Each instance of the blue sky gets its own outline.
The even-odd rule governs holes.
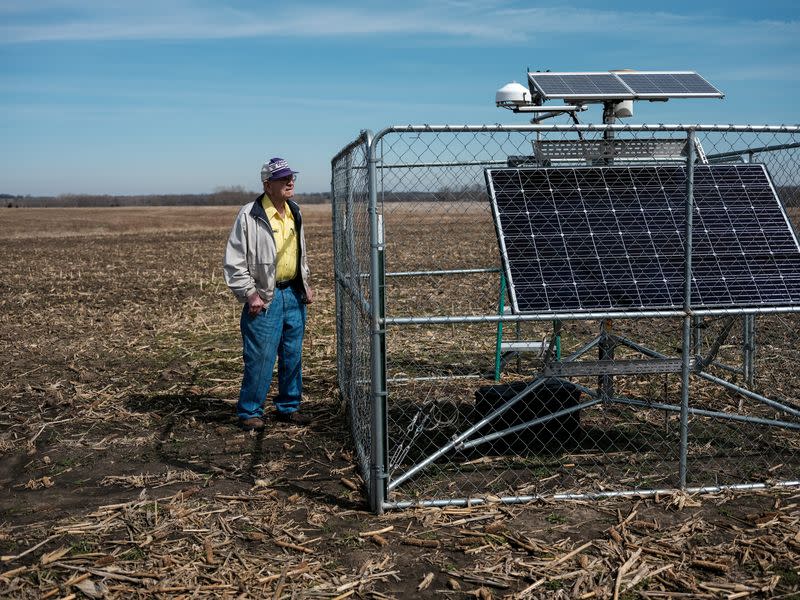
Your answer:
[[[595,2],[576,0],[563,3],[454,0],[441,2],[283,2],[188,0],[0,0],[0,193],[51,195],[67,193],[205,193],[227,185],[258,189],[260,164],[271,156],[284,156],[301,174],[297,191],[319,192],[329,189],[330,158],[362,129],[379,130],[391,124],[526,123],[526,118],[494,107],[494,91],[509,80],[525,82],[526,70],[585,71],[630,68],[642,70],[696,70],[727,94],[725,100],[673,100],[665,104],[638,103],[632,122],[775,124],[800,122],[800,10],[793,1]],[[580,115],[584,122],[601,120],[596,108]]]

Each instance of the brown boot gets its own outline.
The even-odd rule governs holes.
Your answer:
[[[265,425],[264,421],[258,417],[252,417],[254,418],[242,419],[239,420],[239,427],[245,431],[260,431],[264,429]]]

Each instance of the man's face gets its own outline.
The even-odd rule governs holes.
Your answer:
[[[294,186],[295,176],[291,175],[283,178],[271,180],[264,182],[264,190],[272,200],[288,200],[294,196]]]

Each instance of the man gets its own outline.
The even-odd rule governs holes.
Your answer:
[[[273,158],[263,165],[261,175],[264,193],[240,209],[228,240],[224,261],[224,275],[226,283],[237,298],[244,304],[240,320],[243,345],[244,373],[237,408],[240,427],[246,431],[264,429],[264,402],[269,391],[276,355],[278,360],[278,393],[274,400],[277,420],[301,426],[308,425],[311,419],[299,412],[302,392],[301,355],[306,316],[306,305],[314,299],[310,283],[300,208],[293,200],[296,174],[283,158]]]

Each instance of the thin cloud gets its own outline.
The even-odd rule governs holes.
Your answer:
[[[59,10],[60,2],[52,2],[52,11],[40,11],[41,7],[26,12],[19,4],[15,9],[7,3],[0,11],[17,15],[0,27],[0,39],[6,42],[79,41],[152,39],[213,39],[269,36],[286,37],[330,37],[356,35],[427,35],[464,36],[479,39],[505,37],[508,33],[503,28],[476,18],[455,18],[440,9],[420,7],[399,11],[394,9],[382,10],[372,7],[362,10],[347,7],[307,6],[300,12],[294,6],[281,12],[253,8],[248,10],[204,4],[199,2],[172,4],[167,8],[161,4],[145,3],[120,6],[85,3],[81,12]]]
[[[800,21],[735,20],[723,15],[686,15],[664,12],[639,12],[591,9],[563,6],[558,8],[518,7],[506,2],[489,3],[466,0],[452,0],[439,4],[406,4],[402,10],[377,3],[358,8],[344,5],[305,4],[300,11],[295,4],[281,9],[267,8],[262,4],[238,3],[233,7],[200,0],[185,0],[167,3],[144,0],[138,3],[90,0],[78,3],[61,0],[46,0],[36,3],[10,1],[0,2],[0,10],[5,22],[0,28],[0,43],[26,43],[52,41],[144,40],[183,40],[270,37],[418,36],[441,43],[530,43],[545,35],[608,35],[617,40],[700,41],[704,44],[781,43],[795,44],[800,31]]]

